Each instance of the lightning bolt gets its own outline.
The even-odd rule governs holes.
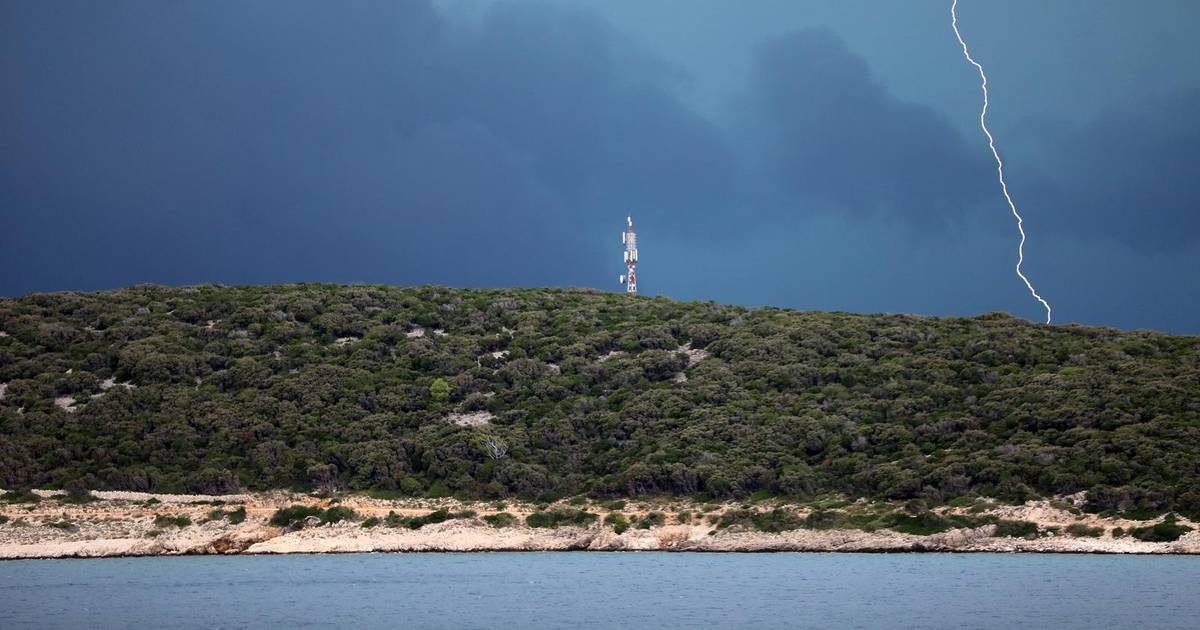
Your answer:
[[[1024,258],[1023,250],[1026,239],[1026,235],[1023,229],[1023,219],[1016,207],[1008,191],[1004,176],[1003,163],[997,151],[993,137],[986,124],[986,115],[988,108],[988,96],[987,79],[982,65],[973,59],[963,38],[958,29],[956,9],[958,0],[953,0],[951,5],[952,27],[965,57],[978,71],[981,78],[981,86],[983,94],[983,104],[979,119],[982,130],[987,138],[989,146],[997,164],[998,176],[1002,192],[1015,218],[1020,237],[1018,249],[1018,259],[1015,269],[1017,276],[1024,282],[1030,293],[1046,309],[1046,323],[1050,324],[1052,310],[1050,304],[1038,294],[1029,280],[1022,272],[1022,265]]]

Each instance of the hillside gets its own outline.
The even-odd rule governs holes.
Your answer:
[[[584,493],[599,497],[675,495],[709,500],[774,495],[802,499],[830,493],[941,504],[971,494],[1012,501],[1086,491],[1094,510],[1200,512],[1200,338],[1075,326],[1042,326],[1000,315],[960,318],[796,312],[573,290],[468,290],[428,287],[289,285],[262,287],[138,287],[110,292],[38,294],[0,301],[0,484],[7,488],[54,487],[214,493],[277,488],[388,491],[399,495],[547,499]]]

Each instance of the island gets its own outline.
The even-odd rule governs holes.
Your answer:
[[[759,551],[997,551],[1197,553],[1200,543],[1200,339],[1146,331],[1036,324],[997,313],[962,318],[810,312],[742,307],[575,289],[467,289],[362,285],[297,284],[265,286],[138,286],[113,291],[46,293],[0,300],[0,496],[0,557],[385,551],[590,550]]]

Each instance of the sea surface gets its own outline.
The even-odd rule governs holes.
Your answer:
[[[1200,557],[1000,554],[748,554],[563,552],[558,553],[398,554],[125,558],[81,560],[24,560],[0,562],[0,628],[574,628],[1058,628],[1200,628]]]

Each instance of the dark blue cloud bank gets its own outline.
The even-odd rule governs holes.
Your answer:
[[[0,294],[119,286],[140,282],[265,282],[315,280],[503,286],[579,285],[613,288],[620,261],[616,236],[626,211],[633,210],[645,239],[644,289],[677,297],[826,309],[966,314],[1000,309],[1035,318],[1039,312],[1011,273],[1015,229],[998,194],[986,145],[958,131],[938,109],[901,101],[833,31],[808,29],[765,40],[756,50],[738,114],[727,120],[703,115],[688,102],[689,77],[593,14],[531,3],[496,4],[475,21],[451,18],[426,1],[336,3],[14,2],[0,8],[0,150]],[[1184,93],[1110,112],[1082,124],[1061,124],[1021,145],[1028,196],[1036,198],[1027,226],[1042,230],[1029,244],[1047,295],[1060,297],[1067,320],[1198,332],[1200,297],[1179,268],[1197,260],[1196,97]]]

